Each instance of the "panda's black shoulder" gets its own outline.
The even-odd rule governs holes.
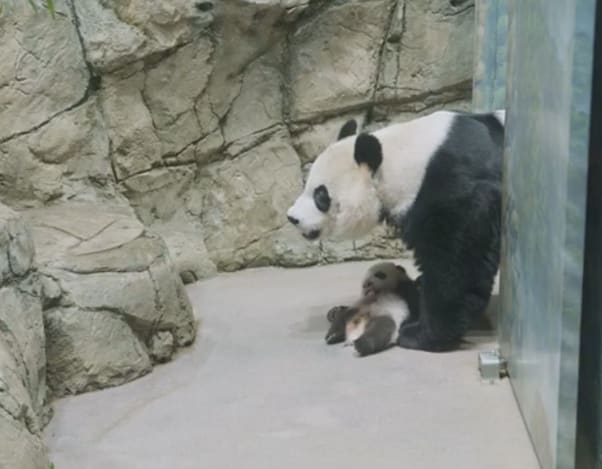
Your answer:
[[[488,113],[479,114],[457,112],[453,118],[445,138],[438,147],[432,156],[426,174],[437,183],[437,187],[443,188],[450,184],[460,184],[459,187],[447,187],[448,190],[456,189],[462,191],[472,182],[486,180],[497,180],[501,178],[503,144],[504,138],[504,126],[494,114]],[[444,179],[446,184],[439,187],[439,179]]]
[[[491,217],[491,221],[496,225],[499,201],[501,197],[503,138],[504,130],[503,126],[494,114],[482,114],[456,113],[449,126],[446,136],[431,156],[414,202],[403,216],[396,223],[399,228],[403,239],[411,249],[420,246],[446,245],[448,239],[454,239],[459,231],[476,216]]]
[[[452,126],[452,130],[459,134],[469,133],[474,134],[481,134],[484,129],[486,129],[488,136],[495,145],[499,146],[503,145],[504,133],[504,126],[498,117],[493,113],[479,113],[457,112],[454,121],[454,126]],[[481,124],[482,126],[479,131],[475,131],[472,123],[476,122]]]

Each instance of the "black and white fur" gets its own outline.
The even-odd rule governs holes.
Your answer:
[[[500,247],[502,158],[504,131],[504,111],[482,114],[446,111],[438,111],[411,121],[388,126],[371,133],[356,134],[357,125],[351,121],[342,128],[338,140],[323,151],[312,165],[304,190],[287,212],[288,219],[308,239],[355,239],[365,236],[383,220],[396,227],[406,246],[413,250],[417,265],[422,274],[420,317],[403,324],[399,331],[399,345],[408,348],[442,352],[457,347],[472,320],[484,311],[489,301],[499,263]]]
[[[391,262],[381,262],[372,266],[365,275],[362,284],[362,296],[353,306],[339,306],[331,309],[327,314],[330,326],[325,338],[327,344],[332,344],[344,342],[348,345],[353,345],[360,356],[364,356],[382,351],[397,343],[399,328],[404,321],[418,319],[419,298],[418,283],[411,279],[404,268]]]

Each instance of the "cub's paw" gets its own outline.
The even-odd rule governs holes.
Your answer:
[[[353,344],[357,354],[361,357],[369,355],[375,353],[375,346],[372,340],[366,336],[362,336],[356,340]]]
[[[329,330],[325,337],[325,341],[327,345],[332,345],[344,342],[345,338],[345,336],[344,331],[341,331],[332,329],[330,330]]]
[[[342,315],[346,313],[349,308],[346,306],[337,306],[332,308],[328,311],[326,316],[328,321],[331,322],[335,321],[338,318]]]

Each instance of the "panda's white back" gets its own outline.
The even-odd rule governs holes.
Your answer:
[[[379,198],[388,210],[397,213],[404,212],[412,203],[419,189],[430,160],[447,137],[457,113],[449,111],[440,111],[406,122],[391,125],[373,132],[374,136],[378,138],[382,148],[383,160],[382,165],[377,175],[379,182],[378,186]]]

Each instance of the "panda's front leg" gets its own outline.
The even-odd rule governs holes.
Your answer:
[[[424,350],[427,342],[422,336],[423,334],[423,328],[420,324],[420,321],[413,321],[401,325],[398,338],[398,345],[403,348],[417,350]]]
[[[410,318],[401,324],[397,342],[400,347],[409,349],[433,352],[440,352],[452,350],[456,348],[465,331],[467,323],[465,319],[464,302],[462,301],[463,291],[460,285],[452,281],[456,276],[452,274],[448,270],[443,278],[430,272],[423,274],[420,279],[420,305],[418,319]]]

